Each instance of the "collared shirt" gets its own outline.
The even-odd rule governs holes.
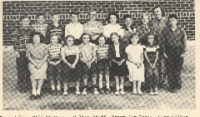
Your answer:
[[[101,22],[95,21],[89,21],[83,25],[83,32],[86,33],[90,34],[92,36],[92,40],[95,40],[99,37],[100,33],[103,33],[103,26]],[[91,33],[94,32],[93,34]]]
[[[73,55],[79,54],[80,52],[79,48],[77,47],[79,46],[74,46],[76,45],[73,46],[69,48],[68,46],[64,46],[62,49],[62,55],[68,56]]]
[[[64,39],[64,31],[63,26],[60,25],[56,26],[52,24],[50,25],[48,25],[47,30],[47,36],[48,40],[47,38],[48,42],[46,43],[50,43],[50,40],[53,35],[55,35],[59,37],[59,41],[63,41]]]
[[[119,46],[119,44],[117,45],[114,44],[115,49],[116,57],[120,57]]]
[[[52,43],[47,46],[48,47],[49,59],[52,60],[56,60],[54,59],[59,60],[61,57],[61,51],[62,45],[60,44],[53,45]]]
[[[82,24],[78,22],[78,23],[75,24],[71,23],[67,25],[66,24],[65,31],[65,38],[67,35],[71,35],[75,37],[75,39],[80,39],[80,38],[83,33],[83,25]]]
[[[30,35],[32,31],[32,30],[28,28],[29,29],[25,29],[21,27],[20,28],[15,30],[13,34],[13,38],[12,39],[14,43],[14,50],[19,51],[26,51],[26,46],[29,42],[30,44]]]
[[[103,29],[103,34],[108,38],[110,38],[110,34],[114,32],[117,32],[122,38],[123,34],[123,30],[122,30],[120,25],[118,24],[114,25],[110,24],[108,24],[104,26]]]
[[[27,44],[27,48],[26,55],[28,57],[30,57],[34,60],[42,60],[48,53],[47,45],[42,43],[41,43],[37,45],[35,45],[31,43],[32,44]]]
[[[183,28],[179,27],[177,27],[177,29],[173,31],[171,28],[168,28],[164,29],[162,33],[161,34],[162,41],[161,46],[162,44],[161,48],[164,53],[166,52],[167,54],[172,52],[170,52],[173,48],[173,52],[179,51],[178,52],[177,54],[181,54],[185,52],[186,48],[186,42],[187,38],[186,33]]]
[[[93,55],[96,55],[96,45],[92,43],[90,43],[86,45],[83,44],[83,43],[79,45],[80,53],[80,58],[86,61],[90,61],[93,60],[91,59],[95,57],[95,58],[97,57]]]
[[[97,48],[97,52],[96,50],[97,55],[97,59],[100,60],[101,59],[108,58],[108,53],[109,45],[107,44],[103,44],[105,45],[100,46],[102,45],[98,45]]]
[[[41,24],[37,22],[33,24],[32,23],[32,28],[37,32],[43,33],[42,34],[45,38],[46,36],[46,35],[48,24],[45,23]]]

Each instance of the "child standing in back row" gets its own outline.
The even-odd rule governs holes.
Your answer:
[[[104,93],[103,86],[103,77],[105,73],[106,85],[106,94],[110,93],[109,78],[109,67],[110,65],[108,57],[108,53],[109,45],[104,43],[106,43],[106,37],[102,35],[103,36],[100,36],[97,40],[99,45],[97,47],[97,65],[99,76],[99,90],[102,95]]]
[[[131,43],[128,47],[127,45],[125,52],[126,51],[128,58],[127,62],[126,63],[128,67],[129,73],[129,81],[133,82],[133,94],[143,94],[141,90],[141,85],[143,81],[144,83],[144,73],[143,56],[143,46],[139,44],[138,43],[139,39],[137,34],[135,33],[134,33],[130,36],[130,40],[132,44]]]

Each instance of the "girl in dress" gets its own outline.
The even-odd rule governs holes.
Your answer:
[[[65,44],[66,44],[62,49],[62,59],[64,63],[64,68],[63,72],[64,78],[64,91],[63,95],[67,95],[68,93],[68,88],[67,83],[69,80],[77,82],[76,83],[76,94],[80,94],[80,90],[79,89],[80,85],[81,69],[80,71],[79,57],[80,51],[78,47],[79,46],[74,45],[75,43],[75,38],[71,35],[67,35],[69,36],[66,36],[65,40]]]
[[[130,36],[130,40],[132,44],[130,44],[130,45],[126,47],[126,51],[128,58],[127,62],[126,63],[128,67],[129,73],[129,81],[133,82],[133,94],[143,94],[141,90],[141,85],[143,81],[144,83],[144,73],[143,56],[143,46],[139,44],[138,45],[139,37],[138,39],[138,34],[134,33]]]
[[[121,94],[125,94],[124,89],[124,76],[126,76],[128,74],[127,67],[125,63],[127,57],[125,51],[125,46],[119,42],[120,36],[119,37],[118,33],[114,32],[115,33],[111,33],[110,37],[111,37],[113,44],[112,43],[109,47],[109,56],[111,63],[111,74],[114,76],[116,84],[116,90],[115,94],[117,95]]]
[[[28,66],[30,72],[30,76],[32,84],[32,94],[30,98],[31,100],[35,99],[39,99],[41,98],[40,94],[41,92],[41,88],[45,79],[46,79],[47,63],[48,54],[48,50],[46,45],[42,43],[43,41],[43,37],[41,33],[35,32],[32,37],[31,39],[32,43],[27,45],[26,49],[27,47],[26,55],[29,61]]]
[[[82,92],[82,94],[86,95],[87,94],[87,90],[88,86],[87,87],[89,77],[91,77],[92,78],[93,86],[92,85],[93,89],[93,93],[95,94],[99,94],[99,92],[98,92],[96,84],[97,84],[97,76],[96,59],[96,45],[90,42],[91,38],[89,34],[83,33],[81,37],[82,41],[82,44],[79,45],[80,53],[80,61],[82,73],[83,74],[82,76],[84,84],[84,88]]]

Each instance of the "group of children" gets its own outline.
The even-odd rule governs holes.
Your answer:
[[[150,95],[158,94],[159,70],[159,58],[160,48],[155,39],[155,34],[152,29],[148,27],[148,15],[144,14],[142,18],[143,27],[134,27],[131,16],[127,15],[124,18],[125,24],[122,28],[118,23],[118,15],[114,13],[109,13],[108,23],[105,27],[100,22],[96,21],[96,12],[92,11],[90,14],[90,21],[82,25],[78,20],[78,13],[71,13],[71,23],[67,24],[65,28],[59,23],[59,14],[52,14],[52,24],[46,24],[45,21],[44,15],[37,15],[37,22],[31,26],[33,31],[30,31],[29,20],[27,16],[23,16],[20,20],[21,26],[20,30],[15,31],[14,36],[14,47],[17,60],[18,72],[18,82],[26,84],[27,79],[24,71],[27,64],[27,68],[29,69],[32,88],[32,94],[30,99],[41,99],[41,90],[44,80],[49,80],[51,84],[51,94],[59,94],[68,95],[68,82],[76,82],[76,94],[87,94],[88,80],[92,80],[92,89],[94,94],[110,94],[110,76],[114,77],[115,81],[115,94],[125,94],[124,87],[124,81],[127,76],[133,84],[133,94],[143,94],[141,90],[141,86],[144,81],[149,90]],[[24,92],[25,86],[20,85],[20,91]],[[80,82],[83,81],[83,90],[80,90]],[[105,78],[106,88],[103,88],[103,79]],[[61,91],[62,83],[64,91]],[[28,64],[25,62],[28,58]],[[20,68],[21,64],[24,68]]]

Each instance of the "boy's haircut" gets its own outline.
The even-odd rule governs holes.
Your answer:
[[[42,13],[40,13],[36,15],[36,18],[40,17],[38,16],[43,16],[45,19],[45,15]]]
[[[67,42],[68,38],[73,38],[73,42],[75,42],[75,37],[71,35],[67,35],[64,40],[65,45],[67,45]]]
[[[35,35],[39,35],[40,39],[40,43],[44,43],[44,35],[43,37],[42,33],[38,32],[34,32],[36,31],[32,32],[30,36],[31,36],[30,41],[32,44],[33,42],[33,38]]]
[[[105,40],[105,44],[107,41],[107,39],[105,35],[101,35],[97,38],[97,42],[99,45],[99,40],[102,36]]]
[[[77,12],[72,12],[71,11],[70,16],[75,15],[77,15],[78,17],[79,13]]]
[[[58,13],[56,12],[52,13],[51,12],[51,17],[56,16],[54,15],[58,15],[60,17]]]
[[[115,16],[117,20],[116,23],[118,23],[119,19],[119,15],[115,12],[111,12],[108,14],[107,21],[109,24],[110,22],[110,16],[113,15]]]
[[[143,13],[140,18],[141,19],[142,19],[147,16],[150,21],[150,15],[147,13]]]
[[[165,12],[163,8],[159,5],[158,5],[154,7],[152,11],[153,11],[153,15],[154,14],[154,10],[158,8],[160,8],[162,15],[162,17],[165,17]]]
[[[170,14],[169,13],[168,19],[173,18],[175,18],[177,21],[178,18],[176,14],[174,13]]]
[[[80,38],[81,42],[83,42],[83,37],[84,35],[88,35],[90,40],[91,40],[91,35],[90,35],[87,33],[83,33]]]
[[[59,39],[59,37],[57,35],[52,35],[50,39],[51,40],[52,40],[54,36],[57,37],[58,41]]]
[[[127,18],[131,18],[132,20],[131,15],[127,14],[125,15],[124,15],[123,19],[125,20]]]
[[[23,15],[20,17],[20,21],[21,21],[26,18],[30,19],[29,18],[28,15]]]

